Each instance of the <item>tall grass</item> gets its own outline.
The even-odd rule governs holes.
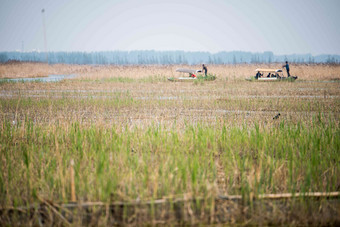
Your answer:
[[[132,129],[111,127],[83,126],[77,122],[64,125],[48,126],[37,126],[28,119],[15,125],[6,120],[2,123],[0,133],[1,154],[0,188],[3,205],[20,205],[35,201],[37,195],[65,203],[70,200],[70,162],[74,159],[76,196],[78,200],[93,201],[129,201],[138,199],[145,200],[186,195],[194,197],[214,196],[218,193],[216,160],[220,159],[223,164],[226,178],[227,190],[229,194],[256,195],[260,193],[327,191],[337,190],[340,185],[340,159],[338,153],[340,146],[340,136],[339,127],[333,122],[325,123],[316,119],[311,127],[301,123],[294,125],[283,121],[274,127],[260,127],[259,125],[229,128],[222,126],[218,128],[196,125],[188,125],[184,131],[154,125],[144,129],[136,128]]]

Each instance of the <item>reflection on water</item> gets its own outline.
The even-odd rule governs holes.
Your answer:
[[[56,82],[60,81],[64,79],[68,79],[73,78],[77,75],[72,74],[70,75],[49,75],[48,77],[44,77],[28,78],[24,78],[6,79],[1,79],[0,81],[11,82]]]

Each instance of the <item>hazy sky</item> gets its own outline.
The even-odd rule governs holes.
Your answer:
[[[0,0],[0,51],[7,51],[20,50],[30,51],[34,49],[44,51],[43,14],[41,9],[45,8],[45,16],[47,47],[48,51],[88,51],[133,50],[168,50],[207,51],[211,52],[240,50],[255,52],[272,51],[276,54],[308,53],[317,54],[340,54],[340,0],[191,0]]]

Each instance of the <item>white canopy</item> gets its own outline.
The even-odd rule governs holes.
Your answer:
[[[259,68],[254,71],[259,72],[282,72],[282,70],[280,69],[265,69]]]

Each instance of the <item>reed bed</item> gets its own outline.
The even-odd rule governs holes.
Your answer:
[[[38,77],[42,77],[51,74],[75,74],[84,79],[89,79],[93,80],[97,79],[128,78],[136,79],[155,78],[160,77],[165,78],[177,76],[176,69],[185,67],[195,69],[201,69],[201,65],[133,65],[129,66],[109,65],[79,65],[57,64],[50,65],[43,63],[13,62],[15,63],[10,63],[0,64],[0,78],[15,78]],[[215,75],[222,80],[242,80],[255,75],[255,68],[270,68],[281,69],[283,64],[273,63],[271,64],[247,64],[225,65],[208,65],[209,72]],[[318,64],[291,64],[291,74],[299,77],[299,80],[340,80],[340,65]]]
[[[187,194],[194,196],[204,196],[217,191],[215,162],[218,157],[224,167],[228,194],[241,194],[248,190],[256,194],[263,193],[303,192],[316,191],[336,191],[340,186],[339,174],[340,170],[338,152],[340,148],[338,125],[333,122],[323,122],[320,117],[314,119],[311,127],[301,123],[297,125],[283,122],[273,127],[261,127],[256,124],[252,127],[227,127],[222,124],[220,127],[199,126],[187,126],[183,130],[164,128],[160,125],[151,126],[144,129],[107,127],[95,125],[83,126],[77,122],[50,126],[36,126],[29,118],[14,125],[4,120],[1,129],[1,186],[4,203],[22,205],[33,199],[35,195],[43,195],[55,201],[69,201],[70,179],[68,172],[71,160],[75,161],[76,185],[78,199],[94,201],[108,201],[114,193],[117,201],[122,201],[156,199],[168,196]]]
[[[248,200],[264,193],[306,193],[316,191],[328,192],[337,191],[340,186],[340,168],[339,163],[340,135],[338,125],[331,121],[326,123],[320,118],[315,118],[311,126],[302,123],[294,124],[281,122],[273,127],[262,127],[256,124],[252,127],[244,126],[227,127],[223,124],[218,127],[195,125],[189,125],[183,129],[169,128],[157,124],[143,129],[137,128],[130,129],[126,128],[107,127],[98,125],[84,126],[77,122],[50,126],[38,126],[28,119],[19,122],[15,125],[4,120],[0,132],[1,156],[0,193],[3,207],[24,207],[41,201],[41,198],[56,202],[66,203],[72,201],[72,191],[73,179],[70,170],[74,168],[75,201],[100,201],[107,203],[118,201],[153,201],[166,198],[203,198],[203,201],[211,201],[201,205],[206,212],[213,205],[212,200],[220,194],[241,195],[243,199]],[[222,186],[217,177],[222,173],[225,177]],[[223,166],[220,170],[217,161]]]
[[[27,224],[26,219],[34,226],[41,217],[41,212],[50,212],[59,217],[57,225],[80,224],[84,225],[141,224],[171,223],[176,224],[222,223],[281,224],[337,224],[339,202],[338,197],[333,201],[322,200],[312,206],[308,197],[281,204],[251,202],[255,198],[260,198],[263,194],[280,193],[289,193],[301,195],[312,192],[332,192],[340,190],[340,161],[338,153],[340,149],[339,115],[340,111],[339,66],[319,65],[296,65],[294,69],[299,73],[299,80],[293,83],[253,83],[242,80],[256,69],[267,65],[216,65],[208,67],[217,77],[217,81],[205,82],[173,83],[165,79],[174,75],[177,66],[99,66],[47,65],[35,63],[0,65],[1,77],[37,76],[41,73],[76,73],[79,77],[54,83],[28,82],[22,83],[0,82],[0,207],[0,224]],[[76,219],[77,215],[67,218],[71,211],[64,212],[60,204],[75,204],[96,203],[104,204],[102,208],[94,208],[86,211],[91,220]],[[230,195],[242,196],[242,204],[218,200]],[[157,201],[167,201],[162,205],[152,205]],[[135,202],[142,206],[136,209]],[[12,214],[17,222],[12,222]],[[30,216],[24,212],[32,212]],[[280,211],[273,207],[280,207]]]
[[[26,62],[20,63],[22,62],[16,62],[12,63],[0,64],[0,78],[17,78],[40,77],[45,77],[51,74],[77,74],[88,71],[92,67],[85,65],[77,65],[57,64],[51,65],[43,63],[37,63],[39,62],[34,63]]]

